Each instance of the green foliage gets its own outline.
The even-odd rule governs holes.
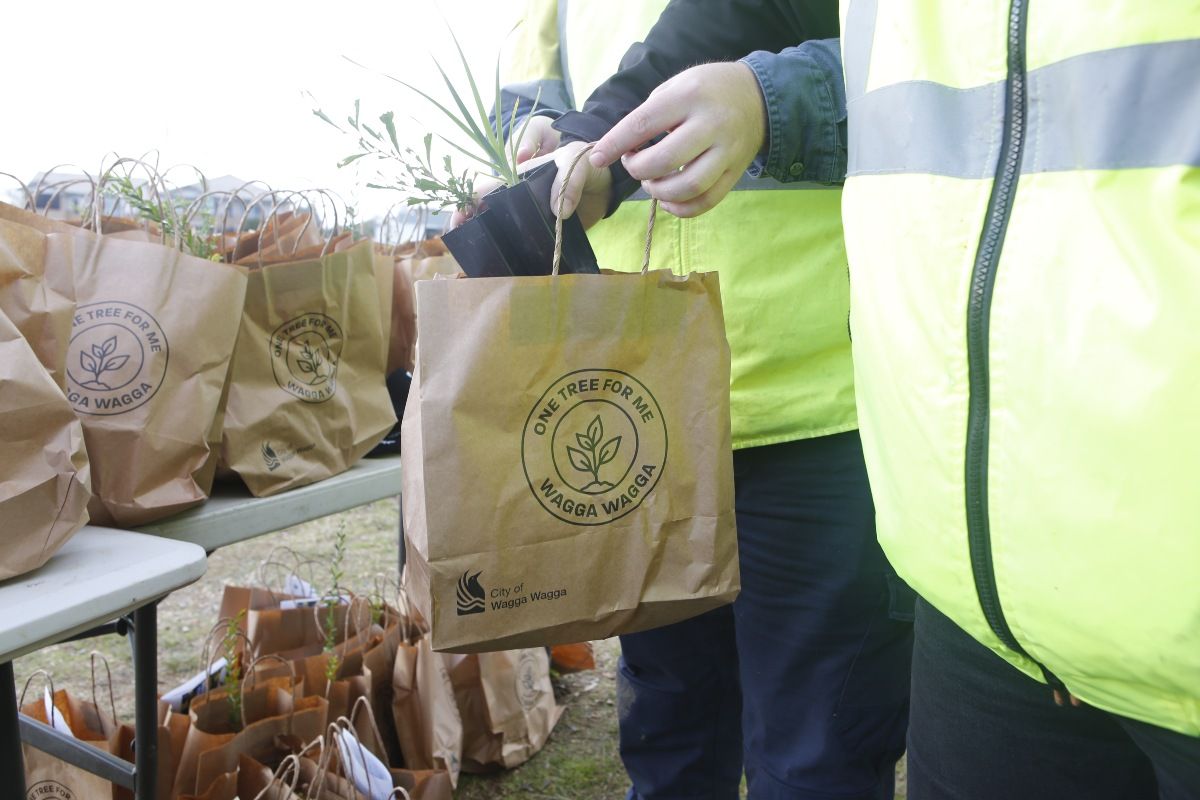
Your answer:
[[[331,584],[325,596],[324,643],[323,650],[328,656],[325,669],[326,683],[331,683],[335,680],[340,664],[340,659],[336,652],[336,608],[341,601],[342,590],[341,583],[344,576],[343,564],[347,541],[346,527],[344,521],[339,527],[335,535],[333,556],[330,563],[330,572]]]
[[[402,147],[398,138],[392,110],[380,115],[381,131],[361,121],[361,103],[356,99],[353,116],[346,116],[346,129],[322,110],[314,109],[313,114],[342,133],[357,136],[358,149],[338,162],[338,167],[345,167],[365,159],[399,165],[400,174],[385,175],[381,172],[377,181],[366,183],[369,188],[397,190],[408,195],[407,205],[429,205],[439,208],[453,207],[464,210],[474,205],[475,174],[494,174],[510,187],[520,181],[517,153],[528,126],[528,118],[515,136],[506,142],[504,138],[503,109],[498,109],[494,119],[489,113],[461,45],[451,31],[469,92],[461,92],[438,61],[434,63],[452,99],[452,109],[416,86],[392,76],[385,76],[419,95],[434,106],[463,133],[470,145],[466,146],[440,135],[444,143],[477,164],[473,169],[458,170],[449,154],[442,156],[440,167],[436,166],[432,150],[433,134],[427,134],[423,140],[423,153],[411,147]],[[507,128],[513,131],[520,111],[519,101],[513,105]],[[500,63],[497,59],[494,88],[497,107],[500,99]],[[540,92],[529,109],[536,108]]]
[[[191,255],[207,259],[218,259],[214,234],[215,218],[211,212],[201,212],[195,220],[187,219],[189,201],[182,198],[164,198],[160,195],[146,195],[143,187],[134,184],[130,175],[112,175],[104,184],[105,194],[123,201],[140,219],[157,225],[168,241],[179,241],[183,250]]]
[[[241,629],[246,613],[244,608],[235,617],[228,620],[222,636],[222,652],[226,662],[226,676],[224,686],[229,701],[230,713],[230,724],[233,730],[241,730],[243,723],[242,692],[242,664],[238,646],[242,638]]]

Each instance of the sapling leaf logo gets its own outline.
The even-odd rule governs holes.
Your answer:
[[[110,416],[125,413],[144,405],[158,390],[164,381],[169,357],[169,348],[165,334],[153,316],[142,308],[122,301],[108,301],[79,305],[74,316],[67,358],[68,398],[77,412],[92,415]]]
[[[481,572],[476,572],[473,576],[468,570],[460,577],[457,587],[457,615],[466,615],[482,613],[486,610],[485,602],[486,593],[479,580]]]
[[[523,431],[522,460],[529,486],[542,507],[564,521],[580,525],[603,525],[618,519],[639,506],[656,485],[665,465],[667,450],[667,432],[662,410],[648,388],[633,376],[617,370],[585,369],[562,376],[543,393],[531,410]]]
[[[540,669],[539,659],[536,650],[524,649],[519,652],[516,673],[516,687],[518,699],[525,712],[531,710],[536,704],[543,691],[542,683],[539,679],[542,673]]]
[[[315,403],[325,402],[334,396],[337,387],[336,376],[343,345],[343,334],[340,324],[329,316],[318,313],[306,313],[289,320],[275,330],[270,339],[273,372],[276,382],[281,388],[306,402]]]

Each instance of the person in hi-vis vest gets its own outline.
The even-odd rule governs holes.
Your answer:
[[[754,160],[783,180],[789,163],[839,160],[846,175],[843,212],[850,267],[856,397],[881,544],[899,573],[918,593],[908,749],[908,793],[919,800],[1124,800],[1200,798],[1200,534],[1195,511],[1200,463],[1200,334],[1200,7],[1195,0],[1136,2],[842,0],[842,39],[776,48],[789,15],[835,3],[731,0],[714,21],[711,2],[676,0],[647,37],[641,65],[662,77],[653,96],[628,91],[652,81],[620,72],[593,93],[579,116],[556,121],[563,134],[559,164],[599,137],[587,169],[565,190],[565,212],[614,183],[613,162],[672,212],[690,216],[725,203],[731,179]],[[736,50],[751,54],[737,62],[704,64],[662,81],[679,66],[723,59]],[[820,131],[836,129],[841,146],[823,147]]]
[[[911,640],[911,601],[877,546],[856,418],[848,325],[848,278],[840,216],[841,188],[813,175],[795,183],[749,178],[739,183],[724,208],[700,221],[658,214],[650,268],[719,272],[732,365],[730,390],[742,591],[735,604],[676,625],[623,637],[618,674],[620,752],[632,784],[630,798],[737,797],[744,771],[753,797],[791,797],[811,787],[838,796],[890,798],[895,763],[904,749]],[[506,124],[516,104],[519,130],[538,100],[519,154],[525,159],[554,150],[558,136],[549,126],[617,69],[630,45],[642,39],[667,4],[665,0],[627,0],[607,4],[532,0],[506,51],[500,104]],[[602,268],[640,270],[649,202],[635,197],[587,232]],[[837,33],[835,19],[813,35]]]

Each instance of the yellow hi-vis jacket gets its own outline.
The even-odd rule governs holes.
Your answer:
[[[722,204],[700,218],[685,220],[660,212],[656,223],[651,268],[678,272],[718,270],[731,355],[731,423],[734,448],[746,448],[843,432],[857,428],[848,324],[849,287],[840,216],[841,188],[811,183],[781,183],[768,179],[744,179]],[[627,48],[644,37],[667,4],[665,0],[625,0],[613,3],[531,0],[506,52],[504,83],[523,86],[521,95],[532,98],[540,90],[540,104],[565,111],[582,104],[594,89],[615,72]],[[618,270],[639,270],[644,248],[648,201],[630,200],[587,233],[602,267]]]
[[[859,413],[881,541],[894,567],[917,591],[982,642],[1028,674],[1056,682],[1095,707],[1192,735],[1200,735],[1200,242],[1200,3],[1195,0],[1008,0],[842,0],[843,54],[848,97],[850,161],[843,208],[852,280],[852,321]]]

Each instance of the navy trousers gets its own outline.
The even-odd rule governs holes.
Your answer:
[[[1031,679],[972,638],[932,606],[918,600],[908,757],[908,790],[915,800],[1200,800],[1200,739],[1110,714],[1091,707],[1056,706],[1050,688]]]
[[[621,756],[632,783],[631,800],[736,799],[744,769],[751,800],[886,800],[892,797],[894,765],[904,751],[912,642],[910,594],[893,574],[875,539],[873,508],[857,432],[738,451],[734,455],[742,591],[734,604],[672,626],[621,637],[622,655],[618,668],[618,702]]]

